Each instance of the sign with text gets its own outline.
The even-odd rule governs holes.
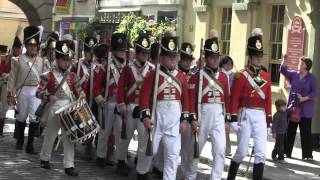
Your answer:
[[[299,16],[295,16],[292,20],[291,29],[288,30],[288,36],[287,49],[286,56],[287,54],[286,62],[288,69],[291,70],[297,71],[298,70],[299,62],[299,58],[303,56],[304,54],[305,27],[303,19]]]

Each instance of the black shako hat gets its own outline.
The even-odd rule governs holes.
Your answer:
[[[151,44],[150,40],[149,35],[145,33],[140,33],[142,34],[139,34],[138,38],[135,43],[135,48],[137,53],[142,52],[146,53],[150,53],[151,49]]]
[[[114,51],[126,51],[127,49],[128,44],[127,43],[127,39],[125,34],[123,33],[114,33],[113,35],[112,33],[111,44],[111,50]]]
[[[160,56],[166,56],[173,55],[177,55],[178,51],[178,38],[176,37],[170,36],[166,36],[161,39],[161,49]]]
[[[192,60],[194,59],[193,54],[194,49],[193,48],[191,43],[185,42],[183,43],[182,44],[180,50],[180,59],[183,60]]]
[[[65,39],[64,41],[58,41],[56,44],[55,52],[56,58],[57,59],[68,57],[70,57],[71,52],[69,51],[71,50],[68,45],[68,43]]]
[[[247,49],[248,55],[250,56],[263,55],[263,50],[262,37],[260,36],[252,36],[248,38]]]
[[[26,45],[31,44],[35,45],[39,45],[40,41],[40,29],[36,26],[29,26],[24,29],[24,44]]]

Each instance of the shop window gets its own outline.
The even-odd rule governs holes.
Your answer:
[[[158,11],[158,16],[157,21],[158,23],[165,22],[171,22],[175,24],[177,23],[177,11]]]
[[[280,74],[279,69],[281,63],[282,55],[282,43],[283,29],[284,23],[285,5],[273,5],[272,8],[271,21],[270,42],[270,51],[271,49],[270,57],[271,59],[269,63],[269,72],[272,80],[272,84],[275,85],[279,85]]]
[[[222,52],[222,54],[224,54],[228,55],[230,50],[230,40],[231,28],[232,12],[232,8],[223,8],[222,14],[221,31]]]

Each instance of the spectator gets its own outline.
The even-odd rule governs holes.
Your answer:
[[[312,66],[312,61],[308,58],[301,58],[299,66],[299,72],[294,72],[288,71],[286,63],[286,55],[284,62],[280,68],[280,72],[287,78],[291,85],[289,98],[288,103],[289,105],[293,98],[296,93],[299,100],[299,105],[301,109],[300,116],[301,117],[300,122],[294,122],[289,120],[286,142],[285,149],[285,153],[288,158],[292,157],[291,156],[296,134],[297,126],[299,125],[301,139],[302,155],[302,160],[313,160],[312,151],[312,146],[311,123],[314,112],[315,100],[314,100],[317,95],[317,82],[316,78],[313,74],[309,72]]]
[[[229,56],[223,56],[221,59],[219,66],[221,71],[225,73],[226,74],[228,78],[229,89],[229,93],[230,95],[230,91],[232,84],[234,74],[232,70],[233,70],[233,61],[231,57]],[[231,152],[230,135],[230,128],[226,122],[225,130],[226,132],[226,146],[225,155],[228,156],[232,156]]]
[[[284,159],[284,145],[287,128],[288,125],[287,120],[286,103],[284,100],[280,99],[277,99],[275,103],[277,111],[274,115],[273,117],[272,130],[272,137],[275,138],[276,142],[274,148],[272,152],[272,159],[281,163],[286,163],[286,161]]]

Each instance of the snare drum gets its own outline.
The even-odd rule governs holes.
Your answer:
[[[73,143],[83,143],[92,138],[97,134],[100,129],[100,127],[97,121],[91,111],[90,108],[87,103],[86,100],[82,99],[71,103],[59,109],[54,113],[59,116],[60,120],[60,122],[66,133],[67,138]]]

